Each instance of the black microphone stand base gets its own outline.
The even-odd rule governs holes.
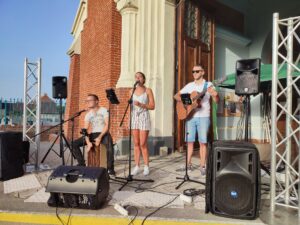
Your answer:
[[[131,175],[126,176],[128,177],[115,177],[115,179],[110,178],[111,180],[122,183],[124,184],[117,190],[121,191],[125,186],[131,182],[137,181],[138,182],[154,182],[154,180],[150,179],[137,179],[133,178],[133,176]]]
[[[180,188],[185,182],[192,182],[200,184],[205,185],[205,183],[198,181],[190,179],[188,175],[187,174],[183,177],[176,177],[176,179],[183,180],[178,186],[176,186],[175,190],[176,188],[176,190]]]

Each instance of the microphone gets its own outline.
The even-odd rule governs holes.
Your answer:
[[[141,81],[136,81],[134,85],[135,88],[140,82]]]
[[[84,112],[88,110],[84,109],[80,111],[75,113],[77,115],[79,115]]]

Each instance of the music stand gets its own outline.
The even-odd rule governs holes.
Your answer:
[[[184,180],[174,189],[178,189],[186,182],[192,182],[201,184],[205,185],[205,183],[198,181],[190,179],[188,175],[187,165],[188,161],[188,148],[186,148],[186,153],[185,170],[185,176],[183,177],[176,177],[176,179]],[[192,103],[192,99],[191,101],[190,94],[188,93],[184,93],[186,94],[181,94],[181,100],[182,102],[185,106],[193,104]],[[186,137],[185,139],[186,145],[187,147],[188,133],[189,135],[187,128],[187,121],[185,121],[185,128]]]
[[[109,106],[108,113],[109,113],[108,120],[108,128],[107,135],[108,141],[107,156],[107,164],[108,166],[109,153],[111,146],[111,141],[112,143],[110,132],[110,125],[111,111],[110,109],[112,104],[118,104],[120,103],[115,93],[114,89],[110,88],[111,89],[106,89],[106,96],[109,102]],[[113,154],[113,158],[114,156],[114,151],[110,154]],[[106,169],[110,169],[112,168],[108,168]]]
[[[192,103],[192,99],[191,101],[190,94],[188,93],[184,93],[180,95],[182,103],[185,105],[191,105]]]
[[[109,101],[110,104],[118,104],[120,103],[115,93],[114,89],[110,88],[112,89],[106,89],[106,95],[108,96],[106,96]]]

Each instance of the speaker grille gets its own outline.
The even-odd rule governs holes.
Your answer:
[[[248,95],[257,94],[259,93],[260,81],[260,63],[261,63],[260,59],[248,59],[244,60],[241,60],[237,61],[236,66],[236,74],[235,93],[238,95]]]
[[[237,75],[237,91],[236,89],[237,94],[256,94],[260,91],[258,89],[259,79],[258,75],[254,74],[250,72],[244,72],[240,75]]]
[[[229,174],[218,177],[215,184],[215,195],[216,193],[215,200],[216,198],[215,210],[230,215],[244,215],[252,212],[253,206],[253,199],[254,187],[250,179],[242,175],[238,174]]]

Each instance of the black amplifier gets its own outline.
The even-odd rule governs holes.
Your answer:
[[[97,167],[66,166],[61,166],[55,169],[48,179],[48,183],[46,187],[46,192],[50,192],[50,197],[48,201],[48,205],[52,207],[59,207],[91,209],[96,209],[100,208],[107,198],[109,191],[109,176],[105,168]]]

